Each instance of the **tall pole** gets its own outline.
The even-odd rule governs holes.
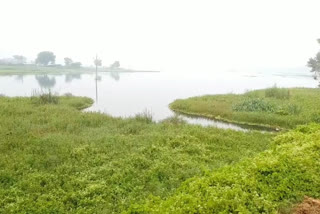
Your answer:
[[[96,53],[96,58],[95,62],[96,68],[96,79],[97,77],[97,72],[98,62],[97,64],[98,60],[97,55]]]

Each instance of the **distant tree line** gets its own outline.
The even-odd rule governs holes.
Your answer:
[[[56,57],[53,52],[48,51],[44,51],[39,53],[36,60],[36,64],[39,64],[45,66],[51,65],[55,65],[55,61]],[[67,57],[64,58],[65,67],[75,68],[79,68],[83,65],[82,64],[81,62],[74,62],[71,58]]]
[[[6,58],[0,59],[0,65],[21,65],[25,64],[27,60],[26,57],[25,57],[21,55],[13,55],[12,58]]]
[[[44,66],[57,67],[61,66],[60,64],[56,64],[56,56],[53,52],[49,51],[43,51],[38,53],[37,57],[33,64]],[[21,55],[13,55],[12,58],[6,58],[0,59],[0,65],[24,65],[27,63],[27,59],[25,56]],[[81,62],[74,62],[71,58],[67,57],[64,58],[65,67],[75,68],[79,68],[83,65],[82,64]]]
[[[66,67],[79,68],[83,65],[82,64],[81,62],[74,62],[71,58],[67,57],[66,58],[65,56],[64,61]]]

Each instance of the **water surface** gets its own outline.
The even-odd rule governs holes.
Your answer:
[[[283,69],[272,69],[274,70],[236,71],[230,71],[218,73],[203,72],[185,73],[180,74],[167,72],[133,73],[98,73],[98,79],[94,73],[77,74],[37,75],[4,75],[0,76],[0,93],[9,96],[31,96],[34,90],[50,90],[61,95],[66,93],[70,93],[77,96],[85,96],[94,99],[96,103],[86,111],[96,111],[118,117],[130,117],[142,112],[147,111],[152,113],[154,120],[160,121],[175,114],[168,108],[168,104],[177,99],[208,94],[242,93],[248,90],[260,89],[276,85],[280,87],[316,87],[317,83],[306,69],[297,70]],[[210,125],[217,126],[221,128],[230,128],[238,130],[245,130],[236,125],[199,118],[194,118],[181,116],[190,123],[195,124]]]

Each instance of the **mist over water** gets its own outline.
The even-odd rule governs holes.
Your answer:
[[[99,73],[98,82],[94,74],[36,75],[22,75],[0,76],[0,94],[11,96],[30,96],[33,90],[50,90],[59,94],[70,93],[79,96],[87,96],[94,99],[95,103],[89,110],[102,112],[114,116],[128,117],[147,110],[152,112],[155,120],[161,120],[174,114],[168,109],[168,104],[177,99],[207,94],[240,93],[250,90],[269,87],[275,84],[280,87],[316,87],[317,83],[312,79],[309,69],[305,67],[307,60],[318,51],[316,40],[320,34],[320,28],[316,27],[320,18],[319,8],[320,4],[318,0],[295,1],[289,0],[271,0],[265,1],[245,0],[241,1],[233,0],[219,1],[205,0],[201,1],[185,0],[168,1],[131,0],[107,1],[100,0],[84,1],[72,0],[68,1],[58,0],[54,2],[35,0],[26,1],[12,0],[3,2],[2,7],[7,8],[0,13],[0,20],[11,20],[3,22],[1,28],[7,31],[0,35],[0,58],[11,57],[15,54],[26,55],[28,63],[33,63],[38,53],[42,51],[52,51],[56,56],[56,64],[63,64],[65,57],[69,57],[85,66],[92,66],[96,53],[102,61],[102,65],[107,66],[116,61],[120,61],[122,67],[127,69],[160,71],[160,73]]]

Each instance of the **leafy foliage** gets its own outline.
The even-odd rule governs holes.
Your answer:
[[[289,207],[294,203],[302,200],[305,195],[317,198],[320,197],[320,125],[313,124],[308,126],[302,126],[293,131],[281,135],[276,138],[271,149],[260,154],[255,158],[246,160],[234,166],[228,166],[213,172],[197,177],[190,179],[182,184],[175,194],[166,199],[162,200],[157,197],[152,197],[143,204],[139,205],[132,205],[127,213],[277,213]]]
[[[208,171],[215,170],[223,166],[236,163],[246,157],[252,157],[258,153],[269,148],[269,141],[273,134],[253,132],[245,133],[227,130],[183,124],[165,123],[154,123],[140,117],[127,119],[115,118],[96,113],[84,113],[77,110],[86,108],[92,104],[92,99],[69,96],[59,97],[58,105],[46,102],[42,104],[36,103],[30,98],[14,98],[0,97],[0,213],[119,213],[127,209],[131,204],[143,202],[150,194],[162,198],[169,197],[184,181],[197,175],[203,175]]]
[[[44,51],[39,53],[38,54],[38,55],[36,59],[36,64],[46,65],[50,64],[48,63],[54,64],[55,62],[56,57],[53,52],[48,51]]]

